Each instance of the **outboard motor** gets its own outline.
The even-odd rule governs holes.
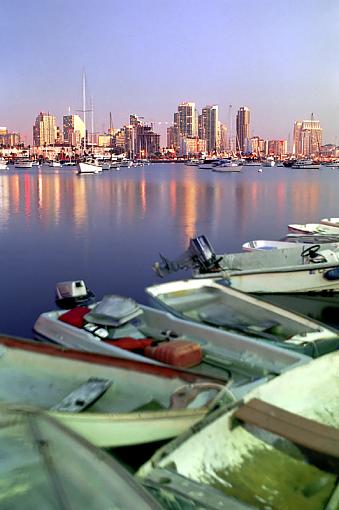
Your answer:
[[[78,280],[74,281],[59,282],[56,286],[56,297],[55,301],[58,307],[64,309],[69,309],[74,308],[77,306],[86,306],[94,302],[95,298],[93,292],[88,289],[85,284],[84,280]]]
[[[171,261],[160,254],[161,262],[156,262],[153,266],[154,271],[162,278],[166,275],[183,269],[188,270],[189,268],[194,269],[198,269],[200,273],[216,272],[221,270],[219,263],[222,259],[222,257],[218,258],[217,257],[209,241],[206,236],[202,235],[190,240],[189,248],[174,261]]]

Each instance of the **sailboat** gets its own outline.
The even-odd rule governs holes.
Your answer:
[[[101,167],[96,159],[92,156],[87,157],[84,161],[78,163],[77,168],[78,166],[78,174],[96,174],[102,171],[102,167]],[[84,131],[85,131],[84,138],[83,150],[85,156],[86,150],[86,90],[85,77],[85,73],[83,73],[83,108],[82,113],[83,111]]]

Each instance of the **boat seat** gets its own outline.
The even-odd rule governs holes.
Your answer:
[[[86,409],[101,397],[108,389],[111,385],[112,381],[106,379],[90,378],[90,379],[66,396],[64,397],[62,401],[50,408],[50,410],[54,411],[78,413]]]
[[[333,427],[319,423],[311,419],[303,417],[291,412],[258,399],[254,398],[245,404],[240,406],[235,412],[233,416],[238,420],[261,428],[289,440],[297,445],[321,454],[329,456],[333,458],[339,459],[339,430]]]
[[[250,335],[259,336],[274,341],[279,341],[276,335],[270,331],[280,325],[279,322],[272,320],[268,320],[258,321],[253,324],[244,321],[235,313],[231,311],[226,307],[222,306],[216,306],[212,305],[199,310],[198,315],[202,321],[213,326],[231,329]]]

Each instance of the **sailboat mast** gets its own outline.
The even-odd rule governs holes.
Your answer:
[[[82,95],[83,93],[83,113],[84,131],[84,153],[86,149],[86,87],[85,72],[83,72]]]
[[[94,108],[93,97],[91,97],[91,136],[92,148],[92,152],[93,154],[94,142]]]

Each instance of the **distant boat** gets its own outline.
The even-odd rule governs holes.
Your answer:
[[[298,169],[296,168],[303,169],[318,169],[320,168],[320,164],[314,163],[313,160],[309,159],[305,159],[307,160],[297,160],[293,161],[292,166],[292,168]]]
[[[87,160],[83,162],[79,162],[77,165],[78,169],[78,174],[96,174],[102,171],[102,168],[97,161],[98,160],[93,160],[92,158],[88,158]]]
[[[50,161],[48,164],[49,167],[61,167],[61,163],[59,161],[53,160],[55,161]]]
[[[32,168],[33,163],[32,162],[31,160],[24,158],[23,158],[15,161],[14,166],[16,168]]]
[[[333,510],[338,508],[338,495],[339,423],[338,419],[339,367],[339,353],[335,352],[313,361],[262,385],[246,396],[242,402],[227,403],[179,438],[163,446],[137,473],[138,480],[143,479],[146,486],[152,487],[152,494],[161,495],[164,490],[164,479],[171,495],[172,508],[181,508],[180,503],[188,493],[195,502],[187,508],[199,507],[233,509],[272,509]]]
[[[261,166],[266,167],[271,167],[275,166],[275,161],[273,157],[267,157],[267,159],[263,160],[262,159]]]
[[[8,170],[8,164],[6,160],[4,159],[0,159],[0,170]]]
[[[198,166],[199,169],[213,169],[217,164],[218,166],[219,160],[217,159],[206,159],[202,161],[201,161]]]

